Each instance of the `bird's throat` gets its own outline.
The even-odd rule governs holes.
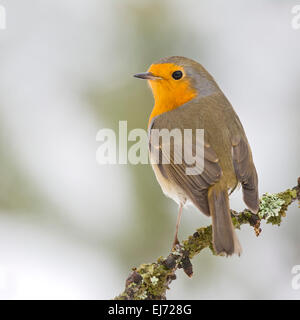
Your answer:
[[[197,95],[197,91],[191,87],[189,81],[181,81],[180,83],[176,83],[176,87],[171,81],[163,80],[156,80],[154,81],[150,80],[149,83],[152,90],[155,101],[154,107],[150,116],[148,125],[150,125],[153,118],[159,115],[169,111],[173,110],[191,100]]]

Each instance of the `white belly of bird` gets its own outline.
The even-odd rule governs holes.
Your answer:
[[[152,164],[152,167],[156,176],[157,180],[160,185],[162,189],[162,190],[166,196],[174,200],[178,205],[181,204],[185,204],[188,199],[187,199],[186,195],[182,189],[173,184],[164,177],[156,164]]]

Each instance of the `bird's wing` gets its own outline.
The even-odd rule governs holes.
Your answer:
[[[207,197],[208,188],[219,181],[222,173],[218,158],[212,147],[209,144],[204,135],[204,139],[200,140],[196,139],[196,130],[192,130],[192,135],[193,139],[189,139],[185,141],[185,147],[176,145],[176,140],[170,139],[170,153],[168,152],[168,148],[165,148],[165,143],[162,147],[162,140],[154,141],[149,134],[149,144],[150,152],[155,149],[159,149],[159,160],[158,167],[162,175],[184,192],[193,203],[197,207],[205,214],[210,216]],[[188,127],[182,117],[178,117],[178,113],[172,111],[161,115],[155,118],[151,124],[150,129],[167,129],[171,131],[173,129],[179,129],[184,137],[183,129]],[[195,154],[196,156],[195,162],[200,164],[202,159],[197,159],[197,156],[204,157],[204,161],[202,161],[203,169],[199,174],[188,175],[186,169],[191,167],[186,162],[184,158],[184,147],[188,150],[192,150],[194,156]],[[203,153],[196,154],[197,147],[199,149],[204,149]],[[180,157],[183,163],[177,163]],[[202,129],[200,122],[198,129]],[[161,161],[164,156],[164,163]]]
[[[243,195],[244,201],[249,208],[253,213],[257,212],[259,208],[258,181],[256,169],[253,162],[250,148],[246,138],[239,135],[232,138],[233,151],[232,153],[234,169],[238,180],[242,185]]]

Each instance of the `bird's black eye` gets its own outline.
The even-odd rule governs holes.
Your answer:
[[[177,80],[181,79],[183,75],[182,72],[183,71],[177,70],[179,71],[174,71],[172,75],[172,77],[176,80]]]

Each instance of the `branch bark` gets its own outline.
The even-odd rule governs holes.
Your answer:
[[[148,264],[142,264],[137,268],[132,268],[132,271],[126,280],[125,289],[120,295],[114,298],[116,300],[166,300],[166,292],[171,282],[176,279],[176,271],[181,268],[190,278],[193,274],[193,269],[191,259],[205,248],[209,248],[215,256],[212,243],[212,225],[205,227],[197,229],[195,233],[182,242],[165,258],[161,257],[155,262]],[[257,237],[261,232],[260,223],[262,219],[269,223],[279,226],[283,217],[285,217],[288,207],[297,199],[300,207],[300,178],[298,178],[298,183],[296,187],[276,194],[264,194],[261,199],[259,213],[256,215],[246,209],[238,213],[231,209],[233,224],[235,228],[240,229],[241,225],[248,224],[253,228]]]

